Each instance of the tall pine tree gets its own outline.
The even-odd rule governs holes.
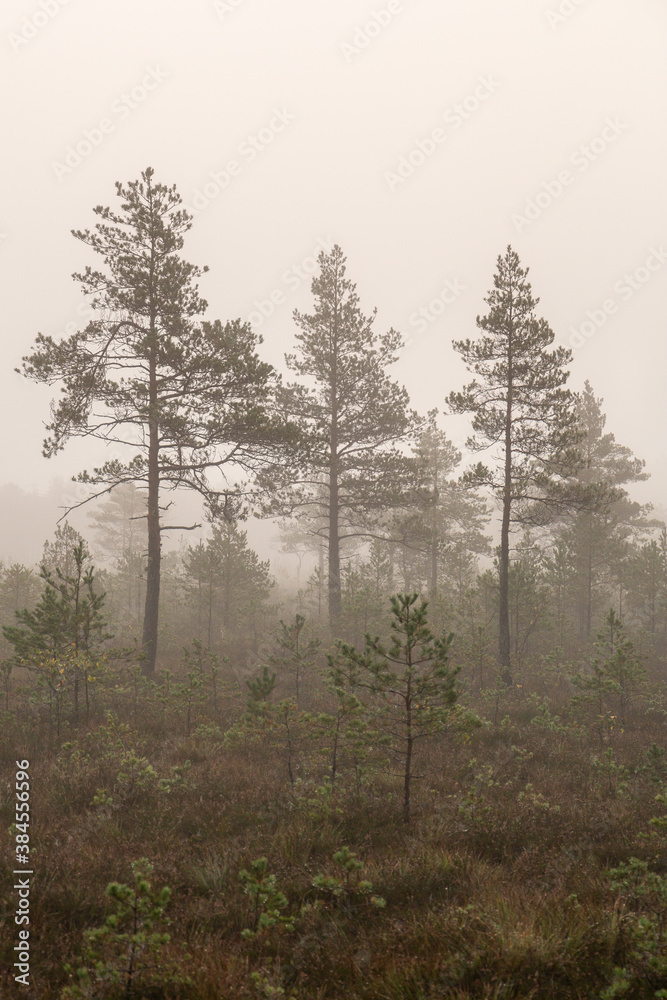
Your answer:
[[[346,275],[346,260],[339,245],[319,255],[320,273],[313,278],[314,311],[309,315],[294,311],[299,351],[286,357],[288,367],[302,380],[285,388],[282,405],[302,424],[308,442],[299,475],[290,492],[277,498],[269,510],[274,513],[302,512],[310,523],[312,532],[325,540],[328,551],[328,597],[330,624],[334,627],[341,616],[341,547],[350,539],[373,535],[379,515],[398,501],[400,483],[408,466],[396,443],[413,436],[417,425],[417,415],[409,410],[406,390],[390,379],[386,369],[396,361],[402,338],[394,329],[380,336],[373,331],[375,312],[366,317],[361,310],[355,286]]]
[[[44,453],[48,458],[61,450],[70,437],[92,437],[129,453],[127,460],[117,456],[77,478],[93,487],[91,498],[122,484],[135,483],[145,491],[148,543],[143,640],[146,673],[152,673],[156,663],[160,585],[161,533],[179,526],[165,523],[163,491],[184,488],[198,492],[215,514],[235,492],[223,472],[228,467],[251,475],[285,440],[284,426],[270,407],[276,380],[272,367],[260,361],[255,349],[261,340],[242,322],[199,322],[207,304],[200,298],[196,281],[204,270],[183,260],[179,253],[192,220],[175,188],[156,183],[152,168],[146,169],[139,180],[115,186],[121,203],[119,212],[99,205],[94,211],[100,220],[93,231],[76,231],[72,234],[104,259],[105,271],[90,268],[75,276],[96,313],[86,328],[59,342],[39,333],[34,353],[24,359],[23,375],[46,384],[62,383],[62,394],[53,407]]]
[[[550,349],[555,336],[546,320],[536,317],[535,310],[538,303],[516,252],[509,246],[504,257],[498,258],[493,288],[485,299],[490,311],[476,321],[482,335],[478,339],[455,342],[454,347],[476,378],[460,392],[452,392],[447,400],[453,413],[472,413],[474,435],[467,444],[474,451],[498,448],[500,460],[496,469],[479,463],[468,475],[469,483],[490,489],[501,509],[501,537],[499,567],[499,662],[505,679],[510,680],[511,653],[509,599],[510,535],[512,527],[548,517],[553,510],[585,499],[585,490],[567,489],[581,460],[577,448],[580,438],[572,393],[565,386],[572,352],[562,347]]]

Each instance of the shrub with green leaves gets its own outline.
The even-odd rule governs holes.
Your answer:
[[[623,966],[615,968],[612,983],[601,995],[602,1000],[612,1000],[617,997],[629,997],[638,1000],[645,998],[667,998],[667,877],[649,869],[647,862],[631,857],[629,861],[611,870],[612,881],[611,888],[617,891],[626,908],[622,918],[621,927],[627,942],[626,958]]]
[[[646,674],[642,655],[638,653],[623,624],[611,608],[605,618],[604,627],[597,636],[595,645],[600,655],[593,661],[592,674],[588,675],[578,674],[572,677],[572,682],[580,693],[573,698],[573,704],[590,703],[595,706],[598,718],[613,728],[617,722],[625,726],[630,705],[645,686]]]
[[[613,798],[622,796],[627,790],[629,775],[629,770],[615,759],[613,748],[609,747],[600,758],[594,756],[592,763],[595,785],[601,795]]]
[[[250,926],[242,931],[242,938],[252,939],[274,928],[290,931],[294,930],[294,919],[282,913],[288,907],[288,900],[276,885],[276,876],[268,873],[268,860],[263,857],[251,862],[251,871],[244,869],[238,873],[245,893],[251,901],[251,908],[249,916]]]
[[[158,891],[152,890],[149,879],[153,867],[145,858],[132,864],[134,886],[113,882],[108,885],[106,893],[113,909],[102,927],[85,932],[85,945],[81,965],[75,970],[69,965],[64,968],[72,978],[75,974],[79,982],[64,988],[61,994],[63,1000],[139,1000],[156,988],[169,987],[171,997],[186,996],[191,981],[178,970],[164,953],[171,936],[164,930],[170,924],[165,912],[172,892],[167,886]]]
[[[268,750],[284,762],[292,791],[296,788],[297,774],[304,758],[322,744],[327,728],[323,721],[325,717],[300,710],[293,699],[286,699],[274,704],[268,700],[275,684],[275,675],[270,675],[265,665],[262,676],[246,682],[248,686],[247,710],[239,722],[230,728],[225,735],[224,745],[234,747],[240,745],[261,747]]]
[[[44,590],[35,608],[15,610],[16,625],[2,627],[3,636],[13,647],[12,665],[26,667],[36,674],[38,682],[34,697],[47,701],[51,718],[60,737],[63,706],[66,696],[70,696],[73,722],[79,723],[80,702],[83,697],[86,719],[90,714],[90,688],[104,642],[110,638],[104,612],[104,593],[98,591],[94,568],[90,563],[90,555],[83,539],[79,538],[72,551],[72,573],[66,573],[57,565],[54,574],[45,565],[41,567],[40,578],[44,583]]]
[[[477,768],[477,761],[474,757],[470,762],[469,767],[472,775],[464,795],[463,793],[457,810],[468,828],[484,830],[487,826],[492,807],[486,796],[486,791],[495,787],[498,783],[495,777],[495,770],[493,765],[487,764]]]
[[[667,779],[667,761],[665,748],[653,742],[645,752],[642,763],[637,766],[636,771],[637,774],[645,775],[649,781],[655,784],[664,784]]]
[[[322,892],[327,900],[333,903],[349,915],[366,900],[372,906],[380,909],[385,907],[386,901],[381,897],[373,894],[373,887],[371,882],[361,878],[363,863],[359,861],[355,852],[344,846],[334,853],[333,858],[337,865],[339,870],[336,875],[316,875],[312,882],[313,887]]]
[[[276,673],[271,674],[267,665],[262,666],[262,674],[259,676],[246,681],[248,692],[246,704],[248,713],[252,715],[262,715],[267,711],[269,702],[276,683]]]
[[[305,634],[306,619],[303,615],[296,613],[294,622],[287,624],[281,619],[276,635],[278,651],[269,658],[269,663],[280,671],[290,674],[294,682],[294,696],[297,706],[301,707],[304,683],[309,680],[321,645],[320,639],[313,637],[308,638]]]
[[[377,746],[379,733],[371,727],[369,713],[354,692],[346,688],[345,675],[331,657],[326,675],[325,688],[336,700],[335,712],[320,715],[325,731],[325,737],[322,748],[322,756],[328,762],[330,783],[333,790],[344,775],[352,776],[358,795],[363,781],[372,778],[377,767],[373,749]]]
[[[339,641],[337,656],[328,658],[338,687],[348,687],[355,691],[366,691],[372,698],[367,707],[372,714],[372,726],[377,729],[390,757],[401,769],[403,780],[403,820],[410,822],[415,747],[418,741],[445,730],[451,709],[459,696],[455,681],[460,668],[449,668],[448,661],[453,634],[433,635],[428,624],[428,602],[415,593],[391,596],[391,619],[392,641],[388,646],[367,634],[364,648],[360,653],[352,646]]]

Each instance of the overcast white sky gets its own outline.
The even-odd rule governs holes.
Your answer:
[[[667,4],[658,0],[288,0],[5,0],[0,17],[4,142],[0,251],[5,331],[0,393],[4,461],[0,481],[44,490],[55,476],[68,477],[91,462],[91,447],[77,441],[50,462],[40,456],[50,392],[13,372],[39,331],[57,337],[83,323],[80,292],[70,273],[95,260],[69,230],[94,226],[93,205],[114,203],[114,181],[135,179],[148,164],[198,212],[183,256],[212,268],[201,284],[211,318],[247,317],[275,298],[273,315],[256,324],[265,339],[264,356],[280,367],[293,338],[292,309],[310,307],[308,257],[332,240],[341,244],[366,312],[378,305],[378,329],[399,328],[409,341],[394,371],[423,413],[469,378],[451,347],[451,339],[474,336],[499,255],[510,242],[530,269],[533,289],[559,343],[573,346],[572,388],[579,389],[587,378],[605,402],[609,430],[646,460],[652,479],[635,490],[637,498],[667,504],[665,417],[667,246],[665,135]],[[444,426],[459,445],[467,435],[466,420],[452,417]]]

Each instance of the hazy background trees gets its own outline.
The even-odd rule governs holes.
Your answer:
[[[117,185],[120,210],[98,207],[96,230],[73,234],[105,260],[106,270],[75,274],[96,314],[84,329],[59,342],[40,334],[22,373],[64,390],[52,410],[44,454],[56,454],[72,436],[99,440],[101,464],[77,477],[91,492],[64,505],[71,515],[91,498],[87,526],[61,520],[35,567],[14,563],[0,570],[0,623],[14,629],[16,612],[32,613],[49,592],[47,574],[74,581],[83,536],[99,567],[95,575],[116,645],[132,649],[152,674],[160,636],[162,667],[177,667],[189,642],[244,676],[263,664],[281,662],[280,643],[321,640],[318,653],[296,669],[299,699],[312,689],[303,677],[322,667],[324,650],[338,638],[357,645],[387,629],[387,600],[399,591],[427,596],[431,627],[456,632],[452,653],[463,684],[480,695],[500,677],[509,683],[549,656],[558,666],[585,654],[611,605],[624,621],[641,629],[646,646],[662,656],[667,637],[667,545],[664,525],[630,495],[632,484],[647,479],[643,464],[605,428],[605,413],[589,381],[579,395],[568,387],[569,350],[554,346],[554,331],[539,317],[527,272],[510,246],[499,258],[477,337],[454,343],[474,379],[445,398],[450,411],[472,417],[468,452],[484,451],[484,461],[472,466],[449,437],[446,417],[435,408],[422,417],[411,406],[407,392],[389,374],[403,344],[399,332],[375,333],[375,312],[364,314],[341,247],[320,253],[312,285],[312,312],[294,311],[294,350],[285,358],[289,382],[261,359],[261,338],[240,321],[206,323],[196,281],[205,272],[179,255],[192,222],[175,188],[156,183],[150,167],[137,181]],[[284,553],[283,568],[255,546],[252,516],[280,518],[271,551]],[[198,495],[205,507],[181,515],[183,491]],[[163,548],[162,534],[174,530],[172,546]]]

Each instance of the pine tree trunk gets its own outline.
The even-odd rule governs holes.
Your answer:
[[[436,598],[438,587],[438,518],[439,484],[438,452],[436,448],[434,454],[433,489],[432,518],[431,516],[431,537],[430,541],[431,551],[431,559],[429,595],[432,600]]]
[[[149,430],[147,520],[147,538],[148,548],[145,605],[142,642],[146,658],[143,665],[145,675],[152,676],[156,667],[161,563],[161,542],[159,496],[160,479],[159,466],[158,388],[157,379],[157,311],[155,297],[154,264],[151,260],[150,289],[151,300],[150,307],[149,392],[148,426]]]
[[[213,601],[213,570],[211,565],[209,564],[208,570],[209,570],[208,604],[207,613],[207,644],[209,649],[211,648],[212,640]]]
[[[329,556],[328,584],[329,618],[331,627],[335,629],[342,614],[340,568],[339,514],[338,482],[334,464],[332,463],[330,478],[329,517],[329,544],[328,548]]]
[[[592,627],[593,580],[593,522],[592,515],[589,515],[588,520],[589,533],[588,542],[587,565],[587,581],[586,598],[585,621],[585,639],[590,638]]]
[[[328,543],[329,560],[328,585],[329,620],[332,630],[337,627],[342,613],[340,563],[339,516],[338,421],[337,398],[337,373],[336,364],[334,359],[331,381],[331,393],[333,402],[331,418],[329,470],[329,510]]]
[[[406,704],[406,757],[405,762],[404,785],[403,820],[406,824],[410,822],[411,808],[411,770],[413,750],[412,716],[411,709],[410,691],[408,685],[408,696]]]
[[[437,489],[433,505],[431,529],[431,561],[430,576],[429,595],[432,600],[436,598],[438,590],[438,536],[437,513]]]
[[[407,744],[406,767],[404,781],[403,820],[406,824],[410,822],[411,810],[411,769],[413,745],[413,740],[410,735]]]
[[[322,601],[324,572],[324,544],[320,538],[318,553],[318,568],[319,572],[317,589],[318,597],[318,619],[321,619],[322,611]]]
[[[143,666],[144,673],[149,677],[154,673],[156,663],[160,584],[161,544],[159,500],[158,435],[157,422],[151,418],[150,428],[147,516],[148,534],[148,550],[145,606],[142,641],[146,656]]]
[[[501,530],[501,553],[499,571],[499,659],[501,670],[501,676],[505,683],[511,683],[511,653],[509,607],[509,535],[510,513],[510,497],[505,497],[503,501],[503,514]]]
[[[148,405],[148,424],[149,436],[148,461],[147,532],[148,553],[147,558],[146,591],[142,643],[146,658],[143,665],[143,671],[148,677],[153,674],[156,666],[161,564],[161,542],[159,496],[160,479],[159,470],[159,446],[157,358],[158,353],[157,306],[155,235],[151,232],[151,253],[149,269],[149,300]],[[152,191],[149,181],[148,196],[152,206]]]
[[[338,747],[340,736],[341,721],[340,711],[336,718],[336,723],[335,732],[332,749],[331,776],[331,788],[334,789],[337,775],[338,765]]]
[[[512,684],[511,669],[511,651],[509,605],[509,541],[512,489],[512,451],[511,447],[512,409],[512,358],[510,341],[510,349],[508,361],[509,372],[505,429],[505,470],[501,532],[501,551],[499,571],[499,662],[501,670],[501,679],[508,684]]]

